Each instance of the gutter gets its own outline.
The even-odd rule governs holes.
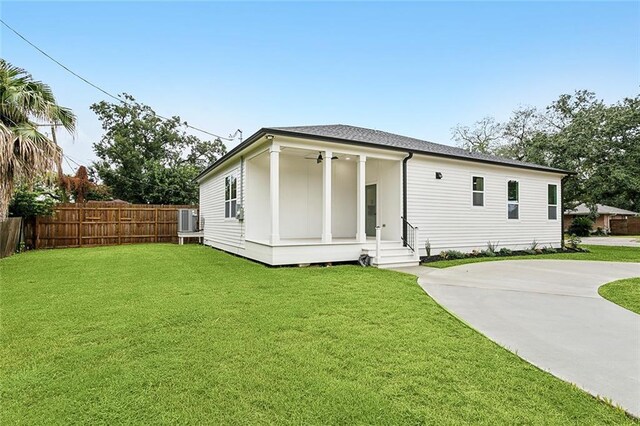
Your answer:
[[[403,159],[402,164],[402,195],[403,199],[402,203],[403,219],[404,217],[402,229],[403,241],[403,246],[406,246],[407,236],[407,181],[407,162],[414,156],[413,152],[408,152],[408,156]]]

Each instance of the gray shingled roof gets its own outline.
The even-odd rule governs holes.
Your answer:
[[[376,146],[382,148],[453,158],[470,161],[477,161],[481,162],[567,174],[573,173],[567,171],[536,164],[523,162],[506,158],[485,154],[475,153],[459,148],[377,130],[347,125],[337,124],[332,125],[295,126],[291,127],[270,127],[262,128],[208,167],[196,177],[196,181],[225,162],[237,153],[269,133],[298,137],[309,137],[359,145]]]
[[[471,160],[475,160],[550,171],[565,173],[567,171],[536,164],[523,162],[493,155],[470,152],[460,148],[377,130],[358,127],[349,125],[336,124],[334,125],[320,125],[264,128],[267,131],[272,130],[276,132],[281,131],[313,136],[339,139],[347,141],[358,142],[417,152]]]
[[[610,206],[600,204],[596,204],[598,214],[617,215],[628,215],[633,216],[638,214],[638,213],[631,211]],[[586,215],[590,214],[589,208],[584,204],[580,204],[571,210],[567,210],[564,214],[573,215]]]

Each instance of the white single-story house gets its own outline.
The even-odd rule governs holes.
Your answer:
[[[534,240],[541,246],[561,247],[562,243],[562,179],[570,173],[563,170],[467,151],[462,149],[380,131],[344,125],[262,128],[203,171],[197,178],[200,188],[200,213],[204,231],[204,244],[271,265],[284,265],[354,261],[364,254],[370,255],[373,264],[382,267],[413,265],[429,251],[432,256],[446,250],[470,251],[486,249],[488,241],[512,249],[527,249]]]
[[[605,232],[610,232],[611,226],[611,219],[628,219],[626,218],[637,216],[638,213],[628,210],[596,203],[596,208],[597,216],[593,224],[592,228],[594,231],[599,228]],[[564,222],[565,230],[568,229],[571,224],[576,217],[591,215],[591,211],[586,204],[580,204],[573,209],[567,210],[564,212],[565,217]]]

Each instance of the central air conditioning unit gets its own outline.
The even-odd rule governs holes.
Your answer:
[[[178,215],[178,232],[195,232],[199,231],[198,214],[198,209],[178,209],[177,213]]]

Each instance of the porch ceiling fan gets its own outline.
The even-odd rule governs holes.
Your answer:
[[[317,157],[312,157],[306,156],[303,158],[310,160],[315,160],[317,164],[318,164],[322,163],[323,159],[324,159],[321,151],[319,151],[319,153]],[[330,158],[333,160],[337,160],[338,158],[338,156],[334,155]]]

